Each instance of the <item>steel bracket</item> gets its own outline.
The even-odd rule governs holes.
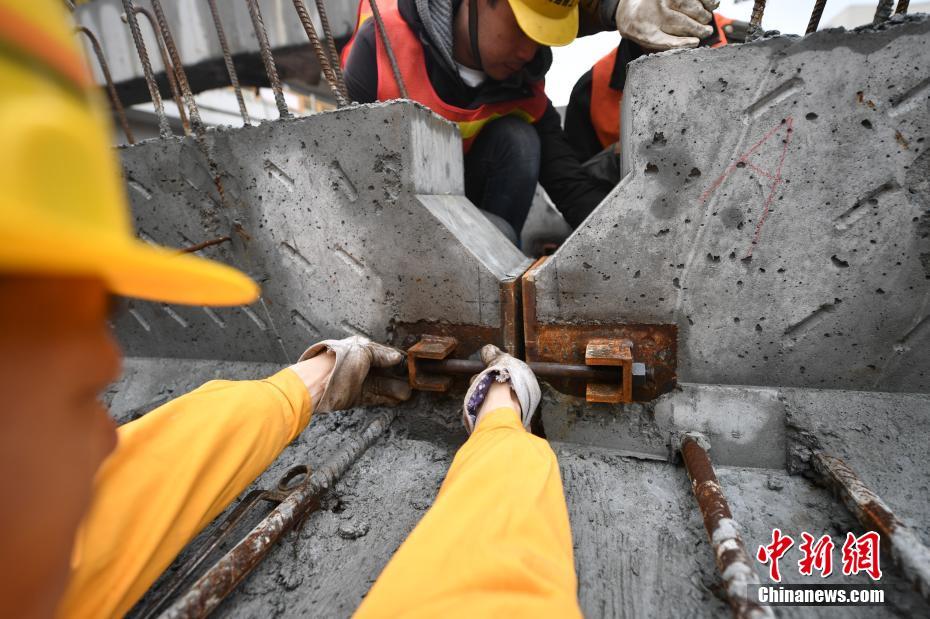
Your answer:
[[[428,335],[423,335],[419,341],[407,350],[408,359],[407,364],[410,388],[418,390],[437,392],[447,392],[452,384],[453,378],[449,376],[427,374],[421,371],[417,364],[417,359],[441,360],[446,358],[456,349],[457,343],[455,337]]]

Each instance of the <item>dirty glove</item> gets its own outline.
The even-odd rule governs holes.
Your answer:
[[[712,35],[714,29],[708,25],[713,17],[711,13],[717,6],[720,0],[619,0],[615,15],[618,32],[623,36],[652,51],[697,47],[701,39]]]
[[[478,412],[487,395],[487,391],[494,381],[502,383],[507,382],[519,401],[522,412],[522,422],[525,428],[529,429],[532,418],[541,399],[541,391],[535,375],[526,363],[502,351],[496,346],[489,344],[483,347],[480,352],[481,360],[487,367],[474,378],[466,394],[463,412],[463,420],[467,431],[470,435],[474,429]]]
[[[359,404],[377,405],[382,404],[395,404],[410,398],[410,389],[407,381],[391,378],[387,376],[369,376],[370,367],[385,368],[401,363],[404,355],[398,350],[373,342],[361,336],[352,336],[341,340],[326,340],[315,344],[306,350],[300,358],[297,365],[327,350],[332,351],[335,355],[335,363],[318,404],[315,408],[316,412],[327,412],[346,409]]]

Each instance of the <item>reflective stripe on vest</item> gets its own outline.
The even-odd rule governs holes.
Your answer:
[[[544,91],[544,81],[533,82],[531,86],[533,92],[532,96],[509,101],[485,104],[473,109],[462,108],[448,104],[436,93],[428,77],[422,43],[400,14],[395,0],[379,0],[379,6],[388,36],[408,91],[409,98],[424,105],[439,115],[458,124],[465,152],[469,150],[474,140],[487,123],[504,116],[513,115],[532,123],[537,122],[547,109],[548,101]],[[400,98],[400,93],[380,33],[376,30],[377,64],[378,82],[377,99],[381,101]],[[359,26],[370,14],[368,3],[362,0],[359,11]],[[344,63],[349,51],[344,50]],[[355,37],[345,48],[349,50]]]

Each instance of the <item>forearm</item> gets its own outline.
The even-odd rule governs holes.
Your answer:
[[[60,613],[66,616],[107,616],[124,614],[166,568],[182,548],[250,484],[306,426],[311,417],[312,407],[309,389],[293,370],[287,369],[264,381],[213,381],[120,428],[118,450],[103,464],[96,478],[94,499],[76,539],[69,586]]]

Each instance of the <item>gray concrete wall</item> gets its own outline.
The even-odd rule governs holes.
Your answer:
[[[262,285],[263,299],[250,307],[210,308],[171,306],[133,301],[115,328],[128,355],[285,362],[296,358],[311,341],[359,333],[381,341],[391,341],[396,323],[428,321],[500,327],[499,282],[519,275],[530,264],[462,194],[462,154],[457,129],[422,108],[405,102],[359,106],[288,121],[266,122],[259,126],[211,131],[205,136],[225,192],[225,204],[218,194],[209,165],[193,138],[156,139],[120,149],[137,232],[142,238],[171,247],[183,247],[229,235],[233,241],[202,250],[201,254],[241,268]]]
[[[632,64],[624,95],[625,161],[630,174],[541,270],[536,279],[539,322],[677,323],[679,331],[679,379],[689,382],[924,392],[930,390],[930,155],[925,138],[930,130],[930,20],[915,16],[875,30],[857,32],[823,31],[802,39],[782,37],[747,45],[658,54]]]

